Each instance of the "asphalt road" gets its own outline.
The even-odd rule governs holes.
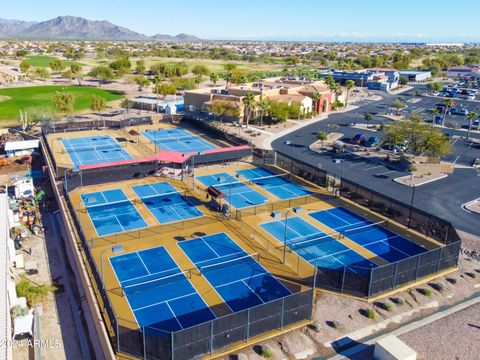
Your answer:
[[[456,169],[454,173],[443,179],[417,187],[413,195],[413,188],[396,183],[392,179],[408,174],[380,160],[374,161],[366,159],[350,154],[337,155],[330,152],[319,154],[310,150],[309,145],[316,141],[316,134],[320,131],[331,131],[334,123],[340,128],[336,131],[343,133],[345,142],[359,132],[368,136],[377,132],[359,130],[348,126],[354,122],[364,123],[363,114],[370,111],[375,117],[371,124],[389,122],[386,118],[381,115],[385,110],[389,110],[393,97],[387,94],[381,94],[386,98],[376,102],[367,102],[361,107],[346,113],[331,114],[328,119],[306,126],[276,140],[272,144],[273,149],[280,153],[287,155],[321,168],[338,177],[342,176],[347,179],[396,199],[406,204],[410,204],[414,194],[413,203],[415,207],[450,221],[457,228],[471,233],[480,236],[480,215],[469,212],[462,208],[463,204],[480,197],[480,171],[471,167]],[[471,145],[471,141],[463,140],[457,140],[453,145],[452,155],[447,156],[448,160],[457,160],[458,164],[471,165],[475,157],[480,157],[480,145]],[[337,158],[342,159],[341,163],[337,164],[332,161]],[[291,141],[294,145],[287,145],[285,141]],[[480,133],[474,135],[480,138]]]

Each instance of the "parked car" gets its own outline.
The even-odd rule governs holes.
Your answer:
[[[439,96],[440,93],[438,91],[434,91],[430,93],[432,94],[430,95],[435,96]]]
[[[478,130],[480,126],[480,119],[478,118],[474,120],[473,119],[472,126],[472,127],[477,129]]]
[[[445,118],[445,115],[436,115],[434,118],[434,124],[441,125]]]
[[[365,142],[365,138],[364,134],[360,133],[358,134],[357,134],[352,138],[352,142],[355,144],[360,145],[364,143]]]
[[[476,98],[476,96],[472,94],[468,95],[466,97],[467,100],[475,100]]]
[[[451,108],[450,110],[450,114],[456,115],[460,115],[464,116],[468,115],[468,109],[458,108]]]
[[[367,140],[365,141],[364,145],[368,147],[375,147],[379,145],[381,141],[379,137],[377,136],[372,136]]]

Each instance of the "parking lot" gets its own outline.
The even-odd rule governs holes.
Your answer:
[[[364,158],[351,153],[335,154],[331,152],[315,153],[308,147],[317,140],[316,135],[319,131],[332,131],[332,125],[338,126],[336,131],[344,134],[342,141],[349,142],[357,133],[363,133],[366,138],[373,136],[381,136],[380,131],[360,129],[350,126],[356,123],[365,123],[364,114],[368,112],[375,116],[369,125],[391,122],[383,115],[390,113],[392,100],[399,97],[404,101],[411,99],[415,90],[426,92],[425,85],[418,85],[405,94],[393,95],[382,93],[383,100],[366,102],[361,107],[346,113],[331,114],[327,120],[308,125],[274,141],[272,146],[275,150],[291,157],[293,147],[295,158],[318,167],[337,177],[342,177],[401,201],[407,204],[412,203],[416,207],[451,221],[456,227],[480,236],[478,224],[478,214],[470,213],[461,208],[463,204],[480,197],[480,171],[471,167],[475,159],[480,157],[480,145],[459,137],[466,137],[465,131],[444,128],[444,132],[456,136],[452,143],[452,153],[443,159],[459,166],[451,176],[413,189],[397,183],[392,180],[408,173],[380,158]],[[410,103],[406,113],[419,113],[427,119],[433,116],[430,111],[435,104],[443,102],[442,98],[419,96],[416,103]],[[451,114],[451,119],[467,126],[468,121],[463,117]],[[475,109],[480,103],[469,101],[460,101],[466,103],[469,109]],[[472,131],[471,138],[480,138],[480,133]],[[294,142],[287,146],[286,141]]]

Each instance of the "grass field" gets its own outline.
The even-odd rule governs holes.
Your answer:
[[[52,56],[46,56],[40,55],[38,56],[27,56],[26,59],[33,67],[49,67],[51,62],[55,60],[60,58]],[[62,60],[66,66],[69,66],[74,63],[77,63],[81,65],[85,65],[80,63],[72,61],[66,60]]]
[[[35,87],[24,87],[4,89],[0,89],[0,99],[4,99],[0,103],[0,120],[5,121],[9,120],[14,121],[18,118],[20,110],[30,107],[39,107],[53,110],[51,100],[54,95],[60,91],[68,91],[72,93],[75,99],[74,106],[74,111],[80,111],[90,108],[92,95],[97,95],[101,96],[108,102],[121,99],[123,96],[117,93],[111,91],[95,88],[71,86],[39,86]]]

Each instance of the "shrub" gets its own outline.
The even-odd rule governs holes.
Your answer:
[[[428,297],[432,296],[432,291],[428,289],[424,288],[420,288],[419,290],[418,288],[418,292],[423,295]]]
[[[392,311],[392,304],[386,302],[384,303],[383,304],[383,309],[389,312]]]
[[[361,311],[362,315],[363,315],[369,319],[374,319],[376,315],[375,314],[374,310],[370,309],[362,309]]]
[[[268,346],[261,346],[260,353],[261,356],[265,358],[270,358],[274,355],[273,354],[271,350]]]
[[[328,321],[326,322],[328,326],[330,326],[332,328],[336,329],[340,329],[342,326],[340,322],[336,320],[332,320],[334,321]]]
[[[16,318],[24,316],[28,314],[29,313],[29,309],[20,305],[14,305],[11,309],[11,314],[13,318]]]
[[[445,286],[441,283],[430,283],[429,285],[435,290],[441,292],[443,292],[445,288]]]
[[[403,306],[405,303],[404,299],[400,297],[395,297],[397,298],[391,298],[390,300],[395,304],[398,306]]]
[[[42,301],[48,293],[55,291],[55,287],[43,284],[44,285],[35,285],[26,279],[22,279],[16,286],[17,295],[20,297],[25,297],[27,301],[27,306],[32,307]]]
[[[311,327],[315,332],[319,333],[321,331],[321,327],[320,323],[316,322],[315,321],[312,325],[311,323]]]

